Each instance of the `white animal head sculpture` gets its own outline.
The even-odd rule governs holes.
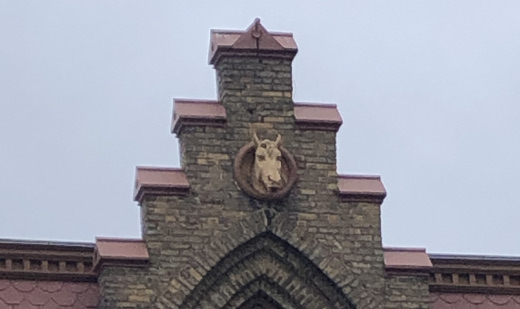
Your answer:
[[[280,148],[282,141],[279,134],[274,142],[267,139],[260,141],[255,132],[252,139],[255,146],[255,154],[252,177],[252,185],[258,192],[269,193],[276,192],[284,186],[286,182],[286,176],[282,172],[282,151],[281,153]]]

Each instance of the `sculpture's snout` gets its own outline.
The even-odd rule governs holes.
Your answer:
[[[281,175],[278,173],[272,173],[267,176],[267,180],[266,187],[271,191],[275,191],[281,188],[282,186]]]

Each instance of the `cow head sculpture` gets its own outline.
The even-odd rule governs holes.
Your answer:
[[[253,136],[253,141],[255,148],[255,155],[251,182],[254,188],[260,192],[273,193],[278,191],[285,185],[286,181],[285,176],[282,172],[282,153],[280,149],[282,140],[279,134],[274,142],[267,139],[260,141],[255,133]]]
[[[298,176],[297,172],[298,168],[292,154],[282,146],[282,139],[279,134],[274,142],[268,139],[260,140],[255,131],[252,137],[252,141],[241,148],[237,154],[234,161],[234,174],[237,185],[248,195],[259,200],[279,200],[287,196],[296,181]]]

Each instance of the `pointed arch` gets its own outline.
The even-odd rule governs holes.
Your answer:
[[[231,298],[222,309],[238,308],[241,309],[250,306],[254,303],[269,303],[275,309],[298,309],[299,307],[296,300],[289,294],[289,292],[281,287],[272,280],[266,276],[261,276],[246,285]],[[284,306],[280,305],[284,303]]]
[[[210,270],[206,274],[188,294],[177,308],[188,309],[212,308],[217,309],[237,309],[258,295],[265,295],[280,307],[285,309],[300,308],[339,308],[352,309],[356,307],[337,285],[303,254],[287,242],[270,232],[263,232],[232,250],[226,255]],[[160,303],[167,304],[172,302],[167,298],[175,296],[165,292],[161,297]]]
[[[259,308],[268,309],[284,309],[280,304],[262,292],[259,292],[250,298],[239,307],[238,309],[255,309]]]

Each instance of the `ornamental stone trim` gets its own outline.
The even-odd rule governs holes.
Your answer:
[[[0,240],[0,278],[8,279],[49,280],[68,281],[91,282],[95,282],[97,277],[93,270],[93,266],[94,244],[80,243],[66,243],[34,241],[18,241]]]
[[[479,293],[509,295],[520,295],[520,258],[480,256],[458,256],[431,254],[430,258],[433,264],[433,269],[431,270],[429,287],[431,292],[450,293]]]

